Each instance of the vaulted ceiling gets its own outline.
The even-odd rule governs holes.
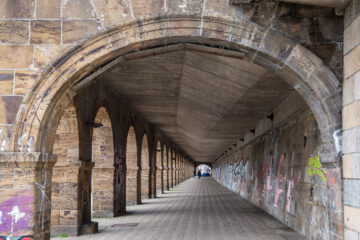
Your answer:
[[[272,73],[257,65],[242,59],[182,49],[178,51],[171,52],[134,59],[118,65],[101,76],[102,80],[134,109],[151,123],[155,124],[193,159],[199,162],[211,162],[226,148],[244,136],[246,132],[255,127],[258,121],[269,114],[273,108],[292,92],[292,88]]]

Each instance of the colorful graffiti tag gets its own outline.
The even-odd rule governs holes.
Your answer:
[[[326,175],[326,171],[322,166],[321,162],[320,161],[320,155],[315,150],[314,153],[309,159],[308,168],[307,167],[307,172],[309,176],[316,176],[320,177],[323,183],[326,183],[327,181]]]
[[[5,234],[10,236],[4,239],[20,239],[24,240],[25,239],[29,239],[29,236],[21,238],[18,237],[14,238],[13,235],[17,235],[23,231],[29,231],[29,222],[32,221],[32,211],[31,207],[33,203],[33,198],[31,190],[25,190],[20,192],[14,197],[12,197],[0,203],[0,233],[1,235]]]
[[[0,240],[34,240],[33,236],[29,236],[31,235],[27,236],[13,237],[10,237],[0,236]]]

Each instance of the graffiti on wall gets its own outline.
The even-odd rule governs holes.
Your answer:
[[[307,172],[309,176],[316,176],[320,177],[323,183],[325,183],[327,182],[326,173],[326,169],[323,168],[320,160],[320,156],[318,152],[316,151],[314,151],[313,155],[311,155],[308,161],[308,165]]]
[[[12,197],[0,203],[0,234],[2,235],[5,233],[11,237],[22,231],[27,231],[29,227],[29,223],[32,219],[32,211],[31,207],[33,203],[33,196],[31,190],[20,191],[15,197]]]
[[[293,177],[294,165],[295,152],[293,150],[292,155],[292,162],[291,169],[290,178],[288,182],[288,185],[286,199],[287,200],[286,205],[286,212],[289,213],[290,211],[290,207],[292,198],[292,194],[291,193],[294,186],[294,181]],[[300,170],[299,172],[299,177],[300,175]]]
[[[0,236],[0,240],[32,240],[34,239],[33,236],[29,235],[28,236],[12,237]]]
[[[280,158],[277,172],[276,185],[275,195],[274,200],[274,207],[277,208],[278,206],[279,197],[280,193],[282,196],[284,193],[284,192],[280,187],[280,183],[282,183],[284,179],[284,175],[281,174],[281,166],[283,161],[286,155],[282,154],[281,158]]]

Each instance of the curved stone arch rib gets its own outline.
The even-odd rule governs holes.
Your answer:
[[[340,93],[340,83],[333,73],[327,68],[319,58],[303,47],[280,33],[270,30],[248,21],[225,19],[205,13],[201,18],[197,16],[164,16],[153,18],[149,17],[136,21],[130,21],[106,31],[101,32],[76,46],[52,65],[42,76],[25,99],[17,115],[15,132],[14,151],[29,149],[39,152],[50,152],[46,144],[48,138],[54,136],[50,133],[59,120],[59,114],[75,94],[71,87],[85,77],[88,72],[93,72],[110,61],[119,57],[127,58],[125,54],[142,49],[175,43],[182,43],[186,42],[211,45],[244,53],[244,58],[274,71],[284,80],[296,89],[305,100],[314,113],[321,130],[323,142],[327,143],[328,152],[334,153],[335,149],[332,143],[333,132],[339,127],[341,122],[339,113],[341,108]],[[323,161],[331,161],[330,156]],[[29,139],[35,140],[29,143]]]

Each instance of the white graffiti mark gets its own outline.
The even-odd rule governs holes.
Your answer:
[[[187,8],[187,0],[182,0],[182,4],[178,5],[178,7],[182,9],[183,12],[187,10],[184,8]]]
[[[28,139],[27,144],[27,152],[31,152],[31,144],[34,139],[33,137],[32,137]]]
[[[335,146],[336,150],[338,153],[342,151],[342,129],[337,129],[339,130],[334,131],[333,136],[335,142]]]
[[[281,165],[285,157],[285,155],[283,154],[280,159],[278,167],[276,183],[276,187],[274,201],[274,207],[276,208],[278,207],[279,195],[283,195],[284,193],[284,192],[280,187],[280,183],[284,181],[283,180],[284,176],[280,174]]]
[[[290,212],[291,198],[292,200],[291,190],[293,189],[294,185],[293,173],[294,165],[294,161],[295,155],[294,150],[292,154],[292,158],[291,175],[290,177],[291,179],[288,184],[287,195],[286,211],[289,213]]]
[[[271,183],[271,179],[272,163],[272,159],[273,161],[272,157],[271,160],[269,168],[269,174],[266,179],[267,179],[266,190],[266,201],[268,202],[269,197],[269,193],[272,189]]]
[[[41,193],[41,197],[40,210],[41,214],[39,214],[39,221],[41,221],[42,227],[42,231],[44,228],[45,210],[45,205],[47,204],[51,204],[51,203],[50,199],[46,196],[45,190],[46,186],[46,172],[45,174],[44,183],[42,185],[36,182],[35,183],[35,184],[39,189]]]
[[[27,137],[27,133],[24,134],[24,135],[19,138],[17,142],[19,146],[18,149],[20,151],[22,151],[22,145],[21,147],[22,141],[23,139]]]
[[[13,230],[14,224],[16,224],[19,220],[20,219],[24,217],[25,217],[25,213],[24,212],[20,212],[18,206],[14,206],[11,212],[9,213],[8,214],[12,216],[11,227],[11,232],[10,236],[14,235],[13,234]]]
[[[0,224],[2,224],[2,211],[0,211]]]
[[[163,6],[164,12],[167,12],[168,10],[167,4],[167,0],[164,0],[164,5]]]
[[[1,149],[0,150],[3,151],[5,150],[6,140],[3,140],[1,144]]]

